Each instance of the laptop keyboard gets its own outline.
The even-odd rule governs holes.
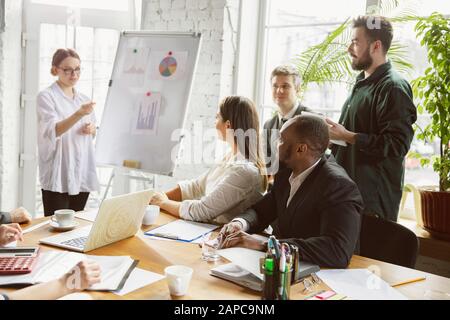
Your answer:
[[[84,248],[85,245],[87,241],[88,236],[84,237],[81,237],[72,239],[62,242],[62,244],[71,246],[79,248]]]

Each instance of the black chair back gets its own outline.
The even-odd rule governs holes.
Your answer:
[[[418,253],[419,243],[417,237],[411,230],[397,223],[373,216],[362,214],[362,220],[360,238],[360,255],[370,258],[398,265],[414,269]]]

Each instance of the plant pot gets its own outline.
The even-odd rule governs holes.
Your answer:
[[[423,189],[419,189],[421,202],[421,212],[423,228],[429,232],[432,236],[443,240],[450,241],[450,192],[441,192],[428,189]]]

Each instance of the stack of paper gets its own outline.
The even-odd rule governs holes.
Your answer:
[[[265,257],[265,252],[243,248],[236,247],[219,250],[216,252],[226,259],[232,262],[232,263],[224,265],[211,269],[210,274],[233,282],[257,291],[261,291],[263,283],[262,283],[264,275],[260,272],[260,259]],[[320,270],[318,266],[305,262],[299,263],[299,270],[298,275],[302,278]]]

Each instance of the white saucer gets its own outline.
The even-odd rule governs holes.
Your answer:
[[[64,227],[59,226],[59,224],[53,221],[50,221],[50,225],[54,230],[59,231],[68,231],[72,230],[78,226],[78,222],[76,220],[73,225],[68,226],[64,226]]]

